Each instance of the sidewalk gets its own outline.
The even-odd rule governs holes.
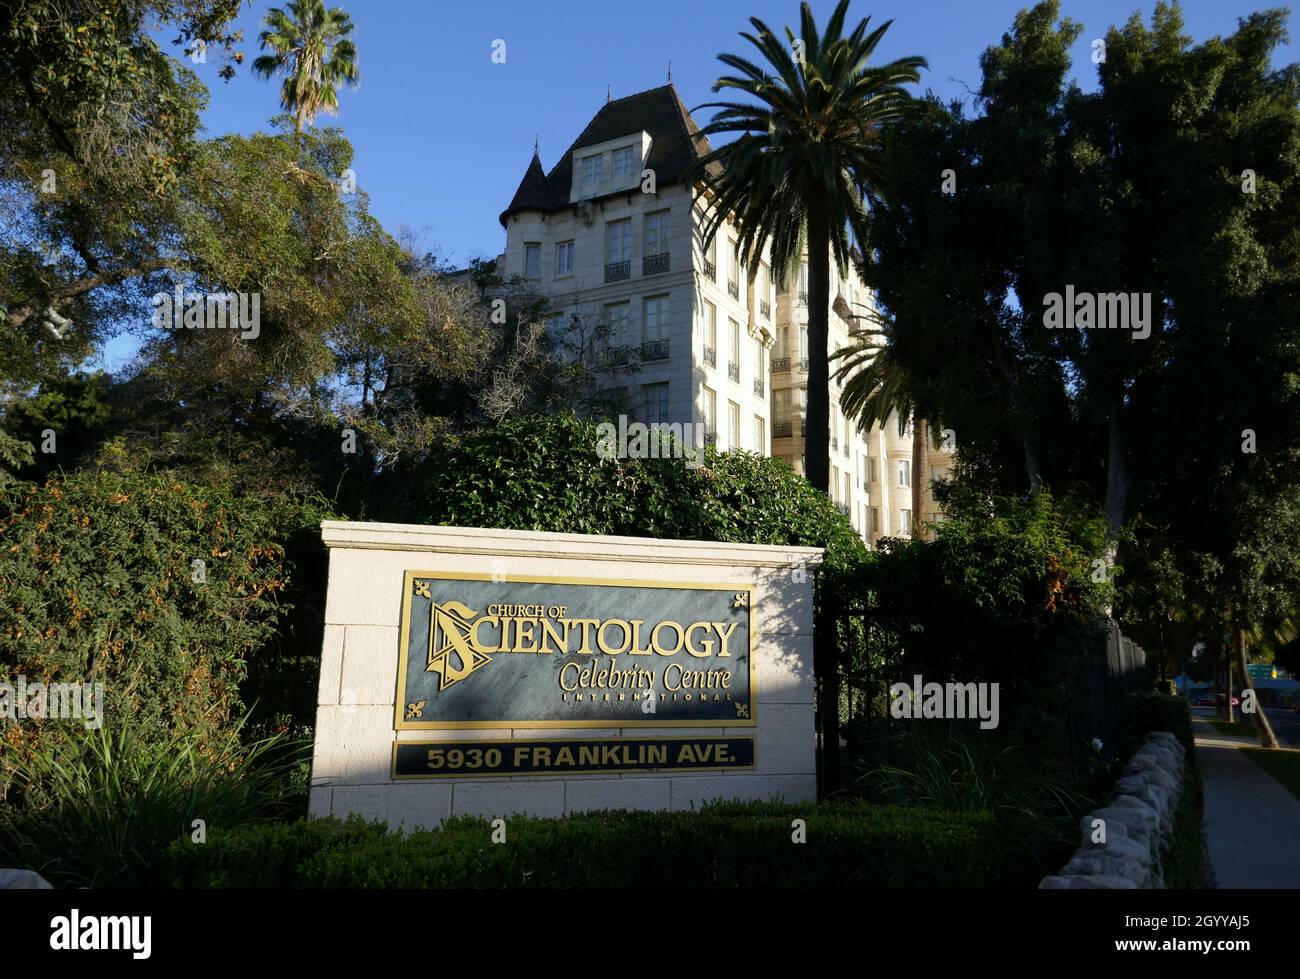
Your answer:
[[[1244,737],[1218,734],[1205,718],[1192,719],[1198,755],[1204,774],[1204,823],[1210,858],[1220,888],[1300,888],[1300,802],[1287,789],[1240,751],[1242,747],[1258,747],[1258,741]]]

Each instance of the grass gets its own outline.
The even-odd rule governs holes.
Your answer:
[[[1236,721],[1231,723],[1216,719],[1210,719],[1209,722],[1219,734],[1237,736],[1258,737],[1253,724]]]
[[[1281,784],[1296,798],[1300,800],[1300,751],[1257,748],[1242,748],[1242,752]]]

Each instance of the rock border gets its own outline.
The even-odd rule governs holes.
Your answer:
[[[1169,835],[1183,787],[1185,749],[1172,732],[1150,732],[1139,750],[1129,759],[1112,790],[1110,803],[1086,815],[1080,823],[1082,844],[1058,875],[1043,877],[1038,889],[1156,889],[1164,887],[1160,858],[1162,844]]]

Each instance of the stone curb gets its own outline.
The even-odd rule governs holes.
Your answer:
[[[1163,842],[1172,828],[1173,817],[1181,794],[1185,749],[1171,732],[1151,732],[1139,750],[1132,755],[1112,789],[1110,802],[1081,819],[1081,845],[1058,875],[1044,877],[1038,889],[1150,889],[1164,886],[1159,856]]]

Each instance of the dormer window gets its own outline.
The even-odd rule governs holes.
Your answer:
[[[598,154],[583,159],[583,165],[584,183],[589,185],[599,183],[604,180],[603,167],[603,155]]]
[[[626,147],[613,151],[613,174],[615,178],[629,176],[634,172],[633,147]]]

